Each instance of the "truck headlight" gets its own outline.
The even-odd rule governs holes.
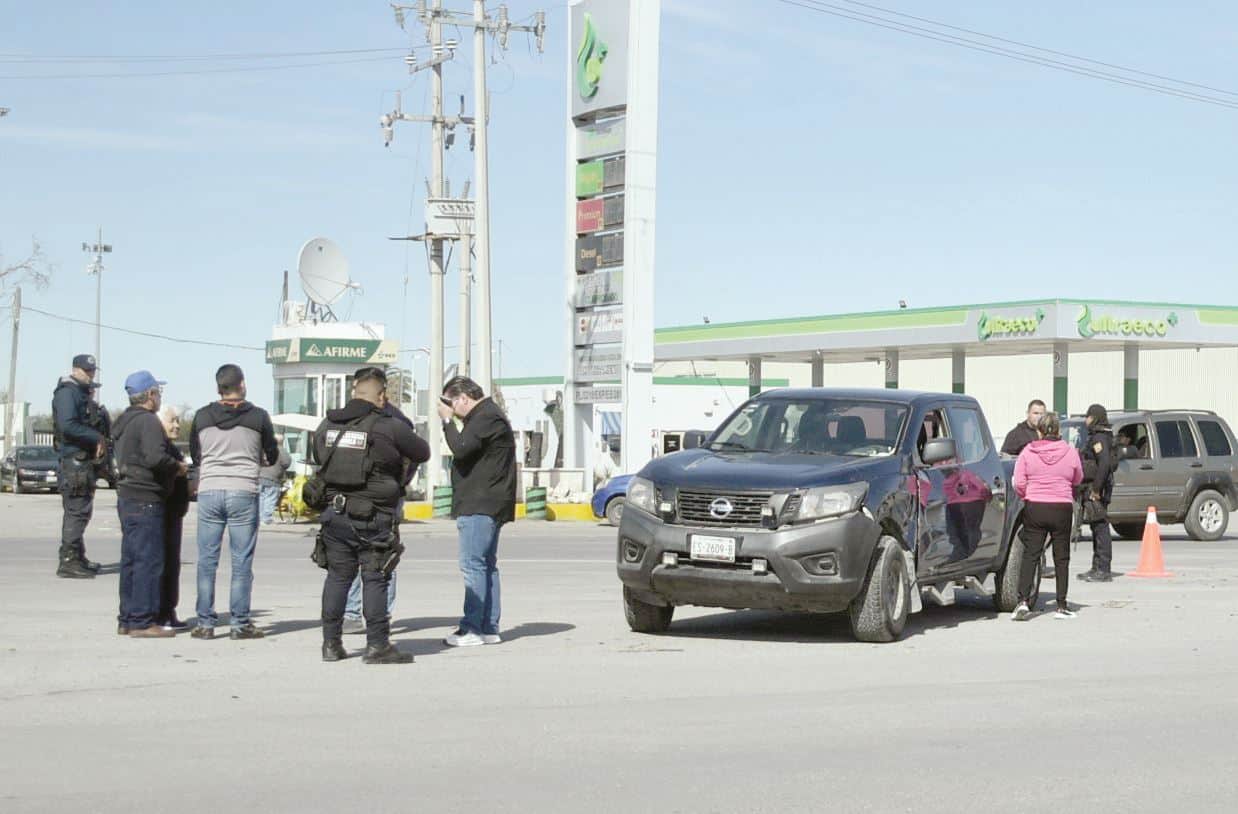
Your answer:
[[[627,507],[633,507],[652,515],[657,515],[656,496],[656,490],[653,483],[646,479],[637,477],[632,479],[629,484],[625,500]]]
[[[864,482],[844,485],[820,487],[808,490],[803,496],[800,507],[795,517],[795,522],[816,520],[844,515],[859,509],[866,495],[868,486]]]

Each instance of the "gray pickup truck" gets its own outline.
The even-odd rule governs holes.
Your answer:
[[[1236,439],[1226,422],[1213,412],[1194,410],[1160,410],[1110,413],[1119,462],[1114,475],[1114,488],[1109,513],[1114,530],[1126,540],[1142,537],[1148,507],[1155,506],[1160,524],[1182,523],[1193,540],[1216,541],[1225,534],[1230,513],[1238,504],[1238,460]],[[1085,431],[1081,417],[1063,421],[1064,438],[1081,446]]]

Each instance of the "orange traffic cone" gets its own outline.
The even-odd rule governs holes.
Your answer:
[[[1136,570],[1127,575],[1133,577],[1161,578],[1174,576],[1165,570],[1164,565],[1159,527],[1155,506],[1150,506],[1147,513],[1147,517],[1141,545],[1140,560]]]

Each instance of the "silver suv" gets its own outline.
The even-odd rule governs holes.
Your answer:
[[[1125,539],[1137,539],[1142,536],[1148,507],[1155,506],[1160,524],[1182,523],[1193,540],[1212,541],[1220,539],[1226,532],[1230,512],[1238,506],[1238,459],[1236,439],[1226,422],[1213,412],[1196,410],[1160,410],[1109,413],[1120,462],[1114,476],[1114,488],[1109,513],[1114,530]],[[1081,446],[1086,434],[1082,419],[1073,418],[1063,422],[1063,437]]]

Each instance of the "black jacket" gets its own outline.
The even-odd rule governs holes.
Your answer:
[[[1028,425],[1026,421],[1022,421],[1007,434],[1001,449],[1002,454],[1018,456],[1027,445],[1039,438],[1039,432]]]
[[[452,422],[444,422],[445,438],[452,452],[452,516],[483,515],[492,517],[500,523],[514,521],[517,486],[514,434],[509,422],[499,407],[490,398],[480,401],[463,420],[461,430]]]
[[[1093,425],[1089,432],[1086,444],[1082,451],[1083,485],[1086,489],[1085,495],[1089,493],[1095,493],[1100,496],[1101,502],[1107,505],[1111,501],[1113,487],[1112,478],[1117,462],[1115,455],[1112,427],[1101,425]]]
[[[170,493],[166,502],[167,513],[177,517],[184,517],[187,512],[190,501],[188,479],[187,475],[175,475]],[[178,447],[165,435],[165,449],[177,462],[184,462],[184,455]]]
[[[383,411],[366,401],[353,398],[342,408],[329,411],[315,434],[314,447],[315,459],[320,465],[328,453],[325,429],[328,424],[348,424],[372,414],[380,416],[373,426],[368,449],[370,468],[365,486],[345,493],[371,500],[379,508],[394,512],[402,495],[406,461],[410,472],[415,470],[417,465],[428,460],[430,456],[429,445],[414,433],[407,423],[386,415]],[[328,496],[340,493],[328,481]]]
[[[165,502],[172,493],[178,460],[168,452],[165,430],[156,414],[142,407],[130,406],[116,421],[112,428],[118,469],[117,494],[125,499],[143,502]]]
[[[97,419],[92,421],[92,414],[101,409],[91,401],[90,392],[94,385],[84,384],[68,375],[59,380],[53,394],[52,407],[54,428],[59,454],[62,459],[74,457],[80,460],[91,460],[95,458],[98,444],[106,439],[104,433],[98,428],[105,426]]]

